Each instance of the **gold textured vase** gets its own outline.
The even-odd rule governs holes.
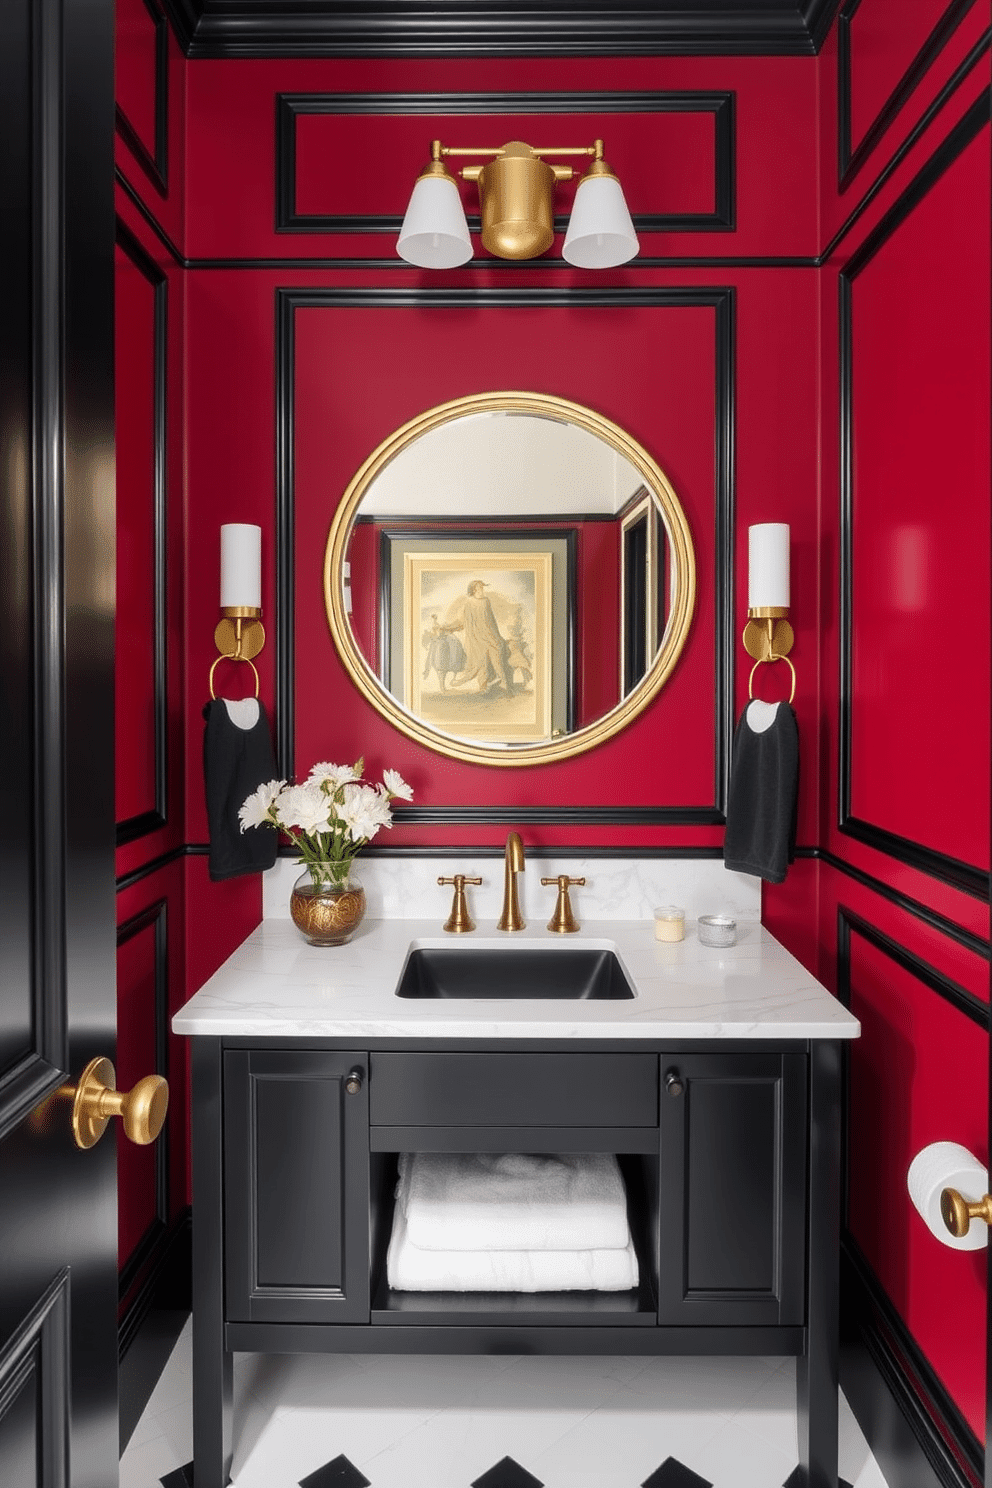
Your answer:
[[[343,881],[332,871],[341,865],[315,864],[304,872],[294,883],[290,900],[290,911],[293,922],[312,946],[332,946],[344,944],[349,940],[365,915],[366,901],[364,889],[359,881],[347,874]]]

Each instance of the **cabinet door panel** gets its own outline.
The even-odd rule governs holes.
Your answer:
[[[664,1058],[661,1115],[662,1176],[660,1321],[712,1325],[798,1324],[804,1317],[805,1170],[806,1142],[806,1061],[804,1055],[771,1053],[750,1055],[698,1055]],[[682,1080],[683,1094],[669,1096],[664,1077],[676,1068]]]
[[[240,1321],[365,1321],[368,1317],[368,1109],[367,1082],[354,1095],[345,1092],[345,1079],[356,1066],[365,1076],[366,1056],[339,1052],[227,1051],[224,1066],[225,1100],[227,1317]]]

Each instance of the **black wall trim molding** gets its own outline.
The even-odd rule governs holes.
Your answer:
[[[167,578],[168,513],[167,476],[167,385],[168,279],[132,233],[118,218],[115,241],[153,288],[154,297],[153,354],[153,536],[154,634],[153,643],[154,807],[116,824],[116,845],[121,846],[160,829],[168,824],[168,601]]]
[[[415,10],[402,0],[355,0],[323,5],[267,0],[163,0],[180,43],[188,57],[442,57],[694,55],[813,55],[824,40],[836,7],[835,0],[762,0],[730,7],[718,0],[671,0],[662,5],[634,5],[613,9],[594,0],[573,0],[569,5],[533,5],[524,0],[469,4],[468,0]]]
[[[978,1441],[898,1313],[854,1238],[847,1232],[842,1239],[841,1268],[841,1385],[889,1483],[912,1483],[915,1488],[977,1488],[984,1483],[984,1454]]]
[[[987,961],[992,957],[992,949],[989,942],[929,907],[858,868],[826,849],[797,849],[796,856],[816,858],[860,884]]]
[[[120,1441],[122,1453],[127,1444],[170,1355],[190,1309],[191,1283],[191,1212],[187,1207],[160,1240],[145,1277],[121,1315],[118,1328]]]
[[[155,29],[155,101],[154,140],[150,143],[144,140],[119,104],[115,105],[115,122],[117,131],[159,194],[166,198],[168,194],[168,22],[156,0],[142,0]]]
[[[973,4],[975,0],[951,0],[944,12],[857,145],[852,142],[852,23],[862,0],[847,0],[838,16],[838,189],[845,190],[897,115]]]
[[[827,263],[839,245],[874,200],[919,139],[963,83],[992,44],[992,28],[986,30],[928,106],[845,221],[816,261],[816,266],[820,267]]]
[[[168,906],[165,898],[156,901],[118,926],[116,940],[118,949],[143,931],[151,929],[154,935],[154,1005],[155,1073],[169,1080],[169,1039],[168,1016],[169,990]],[[134,1250],[120,1269],[118,1291],[120,1301],[124,1301],[138,1278],[147,1268],[168,1228],[170,1205],[169,1125],[168,1121],[154,1145],[156,1212]],[[125,1203],[126,1194],[120,1197]]]
[[[854,412],[853,363],[853,281],[989,121],[992,90],[986,88],[839,273],[840,469],[840,658],[839,781],[838,824],[841,831],[870,846],[986,903],[990,896],[989,872],[883,829],[852,815],[853,635],[853,584],[855,563],[853,549],[853,424]]]
[[[990,1029],[990,1010],[989,1005],[855,913],[841,906],[837,914],[837,964],[838,998],[848,1008],[851,1004],[851,935],[855,932],[988,1033]]]
[[[280,233],[399,233],[403,215],[300,214],[296,208],[296,125],[299,116],[374,114],[435,118],[440,115],[523,115],[651,113],[710,113],[714,122],[714,211],[701,213],[637,214],[632,222],[639,233],[733,231],[736,224],[735,94],[731,92],[650,92],[486,93],[278,94],[276,98],[276,231]],[[470,231],[477,234],[481,227],[477,214],[468,217]],[[566,231],[567,218],[555,217],[555,232]],[[428,154],[428,127],[424,124],[424,161]]]
[[[69,1488],[69,1427],[70,1417],[69,1356],[69,1313],[70,1275],[67,1267],[57,1275],[14,1331],[0,1352],[0,1421],[17,1399],[33,1375],[38,1408],[35,1420],[38,1482],[52,1488]]]
[[[393,808],[395,825],[447,825],[598,826],[722,826],[726,820],[722,812],[710,807],[615,807],[607,806],[585,807],[524,807],[511,804],[487,806],[435,806]],[[567,854],[573,851],[570,846],[554,849]],[[713,850],[722,857],[722,849]],[[417,852],[431,852],[430,847]]]
[[[115,166],[115,182],[123,191],[166,250],[177,267],[188,268],[196,266],[194,262],[185,258],[165,230],[157,220],[136,189],[129,181],[119,166]],[[207,264],[213,261],[202,261]],[[251,265],[258,267],[257,263]]]
[[[179,845],[123,874],[116,879],[116,892],[120,893],[185,856],[196,852],[200,849],[186,845]],[[202,850],[205,854],[209,852],[209,847],[204,845]]]
[[[677,307],[713,308],[716,322],[715,453],[715,551],[719,555],[716,577],[714,716],[715,781],[713,805],[678,808],[635,808],[656,813],[636,823],[646,825],[723,825],[727,798],[733,723],[734,611],[733,556],[735,468],[736,300],[733,288],[606,288],[593,290],[549,287],[503,288],[471,287],[458,289],[375,289],[281,288],[276,290],[276,754],[280,775],[292,776],[295,760],[294,675],[295,654],[295,480],[294,457],[296,310],[307,308],[416,308],[420,309],[560,307],[564,308]],[[547,821],[572,825],[621,823],[623,817],[614,808],[574,808],[565,817],[558,808],[548,808]],[[490,808],[405,808],[398,821],[410,810],[436,811],[428,820],[447,823],[467,819],[449,812]],[[491,813],[468,820],[496,821]],[[607,823],[597,813],[609,811]]]

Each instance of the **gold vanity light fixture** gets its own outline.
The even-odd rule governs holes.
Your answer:
[[[255,697],[259,691],[259,679],[253,660],[264,646],[265,634],[261,619],[261,527],[253,524],[234,523],[221,525],[221,565],[220,598],[221,618],[213,634],[219,654],[211,667],[209,676],[210,694],[214,697],[214,673],[221,659],[247,662],[255,677]]]
[[[547,163],[547,158],[583,155],[592,157],[588,170],[580,179],[562,252],[566,261],[580,268],[608,268],[630,261],[640,249],[619,181],[604,160],[602,139],[587,147],[536,148],[516,140],[499,147],[446,147],[437,139],[431,144],[431,160],[415,184],[397,244],[398,256],[419,267],[438,269],[454,268],[472,259],[472,244],[457,184],[444,162],[445,157],[492,156],[490,163],[464,166],[459,173],[463,179],[477,182],[480,200],[482,244],[494,256],[514,260],[527,260],[545,253],[554,239],[554,190],[556,183],[574,178],[573,167]]]
[[[752,695],[754,673],[761,664],[784,660],[789,668],[792,678],[791,702],[795,694],[796,672],[788,656],[794,643],[794,632],[787,618],[790,606],[790,527],[784,523],[765,523],[749,526],[749,574],[748,621],[743,634],[744,648],[756,660],[749,681],[749,694]]]

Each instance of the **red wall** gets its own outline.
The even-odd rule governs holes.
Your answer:
[[[825,854],[764,896],[764,921],[830,986],[848,998],[864,1029],[851,1057],[849,1244],[962,1417],[961,1439],[985,1437],[985,1255],[950,1252],[933,1239],[908,1200],[905,1172],[914,1153],[934,1140],[959,1140],[985,1162],[988,1154],[990,570],[989,412],[990,400],[989,123],[968,115],[989,82],[988,50],[969,68],[962,66],[988,20],[987,7],[975,6],[938,45],[945,6],[936,0],[896,9],[879,0],[862,0],[844,37],[835,26],[820,57],[822,242],[829,255],[821,280],[820,731],[823,746],[817,840]],[[839,120],[849,116],[852,157],[842,176],[838,158]],[[923,1378],[912,1384],[940,1420]]]

